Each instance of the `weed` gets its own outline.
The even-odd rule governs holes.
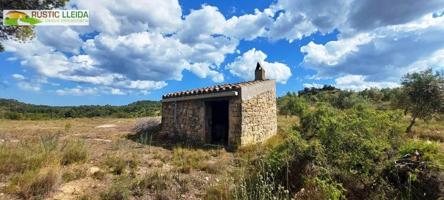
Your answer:
[[[154,172],[147,175],[141,179],[140,180],[136,180],[131,187],[132,192],[133,191],[134,196],[139,196],[143,195],[143,191],[145,190],[149,190],[155,192],[160,192],[167,189],[168,187],[170,181],[171,183],[171,177],[158,171],[154,171]]]
[[[64,128],[65,132],[70,132],[70,131],[72,127],[71,122],[70,124],[69,122],[65,124]]]
[[[100,198],[103,200],[124,200],[129,199],[131,192],[128,187],[128,184],[125,182],[127,181],[119,180],[112,184],[110,188],[100,194]]]
[[[83,142],[78,140],[74,140],[76,141],[68,141],[61,149],[62,154],[61,159],[61,164],[64,165],[68,165],[73,163],[84,162],[87,160],[88,153]]]
[[[112,173],[116,175],[118,175],[122,174],[125,170],[127,166],[127,162],[122,158],[118,156],[107,156],[104,163],[108,168],[110,168]]]
[[[173,162],[178,168],[180,172],[184,173],[188,173],[193,169],[204,169],[207,165],[206,161],[210,158],[210,155],[206,152],[202,150],[198,149],[198,150],[179,147],[177,147],[173,149]]]
[[[69,169],[65,169],[67,170],[62,174],[62,178],[64,182],[69,182],[71,181],[80,179],[86,177],[86,173],[84,169],[77,166]]]
[[[52,166],[50,167],[46,167],[39,170],[34,170],[26,171],[25,173],[16,175],[11,179],[10,183],[7,188],[8,192],[17,194],[19,196],[25,199],[41,199],[47,195],[48,193],[52,191],[59,181],[60,177],[59,168],[56,166]]]
[[[215,184],[217,185],[213,185],[207,188],[206,187],[205,195],[204,199],[211,200],[221,200],[232,199],[231,192],[230,194],[230,189],[228,184]]]

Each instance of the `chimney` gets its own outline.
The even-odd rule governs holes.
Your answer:
[[[255,71],[255,78],[256,82],[258,80],[265,80],[265,71],[262,66],[261,66],[259,62],[258,61]]]

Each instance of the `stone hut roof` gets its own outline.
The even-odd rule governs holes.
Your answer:
[[[255,81],[250,81],[231,84],[223,84],[202,88],[198,88],[189,90],[170,93],[163,95],[162,98],[165,99],[172,98],[189,96],[215,93],[231,91],[236,91],[240,89],[241,87],[255,84],[260,82],[267,81],[265,80],[253,80]]]

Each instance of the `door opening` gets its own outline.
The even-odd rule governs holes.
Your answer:
[[[228,101],[226,100],[224,101],[215,101],[209,102],[209,104],[211,111],[211,117],[209,118],[211,141],[212,144],[227,145],[228,145],[228,136],[229,124],[228,105]]]

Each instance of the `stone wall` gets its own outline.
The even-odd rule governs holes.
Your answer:
[[[206,118],[209,113],[206,106],[206,102],[215,99],[205,99],[201,100],[195,100],[172,102],[162,102],[162,134],[166,134],[170,137],[176,136],[183,137],[194,140],[197,142],[209,142],[209,138],[208,134],[211,134],[209,128],[205,127],[208,125]],[[224,98],[223,100],[228,100],[229,105],[228,106],[229,125],[228,136],[228,145],[231,147],[235,147],[240,144],[241,130],[241,102],[240,97]]]
[[[235,148],[241,145],[241,124],[242,126],[241,119],[241,100],[238,96],[237,98],[234,98],[230,99],[229,104],[229,127],[228,144],[230,148]]]
[[[254,95],[250,94],[246,95],[242,94],[249,97],[242,99],[242,104],[241,113],[242,119],[241,130],[242,128],[241,145],[250,144],[263,141],[267,139],[273,135],[277,133],[277,118],[276,114],[277,110],[276,105],[276,99],[274,82],[269,82],[258,88],[250,91],[250,93],[255,93]]]
[[[228,100],[229,104],[228,109],[229,122],[228,139],[228,146],[234,148],[244,145],[264,141],[277,132],[276,99],[275,83],[272,79],[251,85],[242,87],[239,96],[222,98],[222,100]],[[203,99],[179,101],[175,102],[171,101],[162,103],[162,133],[171,136],[185,137],[193,140],[197,142],[209,143],[209,126],[206,117],[212,112],[208,110],[207,102],[216,99],[210,98],[208,99]]]
[[[189,101],[167,102],[162,102],[162,134],[165,134],[171,137],[176,136],[180,137],[184,137],[195,140],[197,142],[205,142],[205,131],[204,127],[205,123],[205,103],[200,100],[191,100]]]

